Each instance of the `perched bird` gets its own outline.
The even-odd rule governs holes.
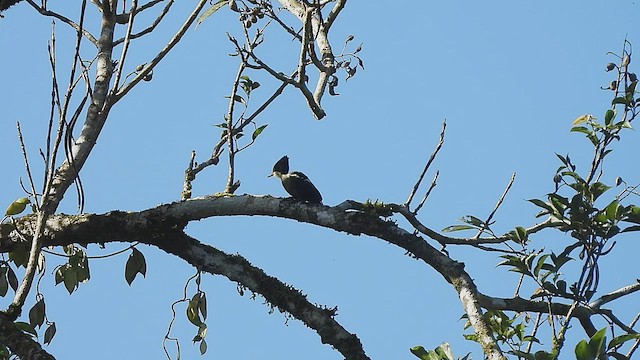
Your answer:
[[[274,165],[272,173],[267,177],[275,176],[280,179],[285,190],[295,199],[311,203],[322,204],[322,197],[320,193],[307,176],[302,173],[297,171],[289,172],[289,164],[287,156],[284,156]]]

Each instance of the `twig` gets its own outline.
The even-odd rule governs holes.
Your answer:
[[[288,82],[283,82],[279,88],[253,113],[243,121],[240,125],[235,128],[234,133],[240,131],[249,124],[277,98],[289,84]],[[192,174],[194,179],[197,174],[209,166],[213,165],[217,165],[219,161],[219,157],[222,153],[224,144],[226,143],[226,138],[221,138],[214,148],[209,159],[196,165],[192,170]]]
[[[640,339],[636,339],[631,347],[627,353],[627,358],[631,359],[633,354],[638,348],[640,345]],[[638,313],[631,322],[629,326],[629,327],[633,328],[637,322],[640,318],[640,313]]]
[[[28,3],[42,15],[56,18],[67,24],[73,28],[77,31],[81,31],[83,36],[85,37],[92,43],[97,47],[98,45],[98,40],[90,33],[79,25],[64,16],[52,11],[46,9],[37,5],[33,0],[27,0],[27,4]]]
[[[596,309],[598,309],[603,305],[617,299],[621,297],[640,290],[640,281],[634,284],[623,287],[607,294],[603,295],[589,304],[589,307]]]
[[[300,50],[298,69],[298,82],[302,87],[306,81],[306,58],[307,50],[309,47],[309,41],[311,38],[311,17],[313,9],[307,9],[303,22],[303,33],[302,42]]]
[[[20,122],[17,122],[16,124],[19,142],[22,153],[26,171],[28,179],[30,184],[31,190],[31,194],[33,197],[36,208],[39,208],[39,202],[36,195],[36,192],[34,183],[31,170],[30,169],[28,157],[22,133],[21,131]]]
[[[270,18],[276,21],[285,31],[291,35],[292,35],[293,39],[300,41],[302,41],[302,37],[291,27],[287,26],[277,15],[270,6],[266,9],[266,15]],[[279,13],[282,9],[279,9],[278,12]]]
[[[153,69],[181,39],[189,28],[193,23],[204,6],[207,2],[207,0],[200,0],[194,8],[194,9],[187,19],[180,28],[159,53],[150,62],[145,65],[144,69],[137,74],[131,81],[123,86],[112,98],[112,104],[114,104],[124,96],[135,86],[153,70]]]
[[[64,103],[60,110],[60,114],[59,129],[61,130],[66,122],[65,145],[65,152],[66,158],[73,168],[76,174],[74,181],[78,198],[78,212],[82,212],[84,208],[84,193],[82,183],[74,160],[72,151],[73,145],[73,130],[77,121],[80,116],[90,92],[88,86],[88,81],[84,81],[87,86],[87,90],[82,100],[76,109],[70,121],[66,124],[67,111],[77,82],[74,80],[76,69],[78,63],[82,64],[80,57],[80,50],[82,42],[82,36],[81,31],[84,27],[84,23],[86,8],[86,0],[83,0],[81,6],[79,29],[76,33],[76,44],[73,57],[69,79],[69,84],[64,99]],[[50,184],[55,174],[53,170],[55,165],[56,153],[52,158],[53,163],[48,172],[45,182],[45,188]],[[83,68],[83,75],[78,80],[86,75]],[[44,189],[45,195],[48,191]]]
[[[299,19],[304,24],[310,16],[312,33],[316,35],[314,41],[320,52],[322,66],[318,67],[319,75],[314,92],[312,93],[303,82],[297,87],[301,90],[307,101],[309,107],[318,121],[327,115],[321,107],[321,100],[324,94],[329,79],[336,71],[335,57],[332,52],[331,45],[328,38],[328,30],[324,26],[322,19],[320,8],[314,8],[308,9],[303,2],[291,0],[280,0],[280,2],[288,11]],[[304,43],[305,34],[300,42]],[[310,10],[312,15],[308,16]],[[307,47],[302,50],[306,51]]]
[[[540,325],[540,322],[542,315],[541,313],[537,313],[536,319],[533,326],[530,337],[534,339],[536,335]],[[526,348],[525,352],[529,354],[533,345],[534,341],[529,341]]]
[[[439,141],[436,146],[434,150],[430,156],[425,166],[413,188],[403,206],[409,207],[411,202],[423,179],[425,175],[441,148],[444,143],[444,138],[446,127],[446,120],[443,123]]]
[[[428,189],[423,198],[418,205],[414,211],[415,214],[417,214],[424,204],[429,196],[432,190],[435,188],[437,180],[439,175],[439,171],[437,170],[434,175],[434,177]]]
[[[390,207],[391,211],[401,215],[419,232],[437,241],[441,244],[449,244],[477,246],[483,244],[497,244],[506,242],[511,240],[507,235],[488,238],[458,238],[445,236],[431,229],[424,225],[417,219],[416,214],[410,211],[407,206],[395,204],[386,204]],[[556,223],[550,218],[541,223],[534,225],[529,228],[525,229],[527,234],[532,234],[544,229],[556,226]],[[354,209],[348,203],[344,208],[345,210]],[[493,249],[493,251],[501,251],[497,250]]]
[[[482,233],[487,229],[490,224],[493,217],[501,205],[512,186],[514,182],[516,175],[515,171],[511,177],[506,188],[496,204],[494,208],[486,220],[485,220],[483,228],[481,228],[475,238],[479,238]]]
[[[51,159],[51,147],[52,141],[51,137],[53,132],[54,117],[56,105],[60,114],[62,110],[59,97],[59,88],[57,80],[56,60],[55,51],[55,23],[52,21],[52,36],[50,44],[48,46],[49,61],[51,66],[52,76],[51,104],[48,124],[46,144],[46,154],[43,158],[44,162],[44,174],[48,174],[48,170]],[[42,193],[44,194],[47,182],[46,180],[42,185]]]
[[[139,38],[152,32],[168,13],[170,9],[174,2],[174,0],[170,0],[165,6],[162,11],[150,26],[139,32],[131,34],[129,38],[131,40]],[[118,39],[114,41],[114,46],[119,44],[126,40],[124,37]],[[139,13],[146,9],[149,4],[145,4],[140,7],[137,12]]]
[[[560,351],[563,347],[564,340],[564,336],[568,328],[574,311],[578,305],[578,301],[574,301],[571,305],[567,313],[565,322],[556,336],[554,336],[553,349],[557,355],[556,356],[560,354]],[[550,321],[554,335],[555,333],[554,320]]]
[[[192,181],[195,179],[194,168],[196,153],[194,150],[192,150],[190,159],[189,164],[185,172],[183,188],[181,195],[181,199],[184,200],[191,198],[192,192],[191,193],[192,187]]]
[[[115,77],[113,82],[112,91],[114,93],[117,91],[122,73],[127,53],[130,43],[131,39],[130,38],[133,27],[133,23],[137,12],[137,0],[132,0],[129,14],[129,18],[126,32],[120,59],[119,59],[115,73]]]
[[[612,311],[608,309],[599,309],[598,313],[607,318],[611,321],[608,322],[613,325],[616,325],[621,329],[626,332],[630,334],[637,333],[635,330],[629,327],[614,315],[613,311]]]
[[[233,121],[236,98],[238,88],[241,77],[246,67],[246,63],[243,59],[239,66],[232,86],[232,90],[230,95],[228,108],[226,116],[227,126],[227,136],[226,134],[229,160],[228,169],[228,177],[224,192],[230,194],[234,193],[236,186],[234,181],[235,167],[235,154],[236,154],[234,141],[235,131],[233,125]]]
[[[347,0],[337,0],[336,4],[334,6],[328,15],[324,23],[324,27],[326,28],[327,33],[337,17],[342,10],[346,4]]]

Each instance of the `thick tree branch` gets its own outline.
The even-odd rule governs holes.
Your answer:
[[[54,178],[45,199],[47,212],[54,213],[68,187],[72,184],[96,143],[97,138],[105,123],[112,104],[106,100],[113,70],[112,65],[113,38],[115,25],[115,13],[103,11],[102,17],[100,38],[98,40],[98,52],[96,72],[93,94],[80,135],[72,147],[68,158],[57,170]]]
[[[164,237],[153,239],[146,237],[148,244],[156,246],[170,254],[174,254],[200,270],[213,274],[223,275],[232,281],[238,282],[253,292],[261,294],[269,303],[289,313],[306,324],[320,335],[322,343],[331,345],[336,349],[347,359],[370,359],[364,352],[360,340],[354,335],[345,330],[334,318],[337,309],[324,308],[311,304],[303,293],[289,285],[284,284],[276,278],[269,276],[262,270],[254,266],[241,256],[227,254],[211,246],[202,243],[178,229],[171,231]]]
[[[297,220],[356,235],[364,234],[379,238],[402,248],[428,264],[441,274],[456,290],[485,354],[491,359],[504,359],[503,355],[492,337],[492,333],[482,316],[482,312],[478,300],[479,293],[469,274],[464,271],[464,264],[455,261],[443,254],[427,243],[424,239],[398,227],[394,223],[366,213],[319,205],[310,205],[286,199],[282,199],[265,196],[260,197],[246,195],[242,196],[206,197],[163,205],[136,213],[113,212],[101,215],[88,214],[75,216],[59,215],[50,217],[45,234],[47,241],[44,245],[60,245],[74,243],[86,243],[88,238],[93,243],[103,243],[111,241],[140,241],[159,246],[159,237],[148,234],[157,234],[160,229],[183,228],[190,221],[216,216],[253,215],[275,216]],[[19,231],[29,233],[31,217],[27,216],[20,219],[18,226]],[[0,238],[0,252],[9,250],[6,239]],[[144,238],[133,236],[140,233],[141,229],[145,229]]]
[[[6,317],[6,315],[0,312],[0,343],[8,346],[11,351],[21,359],[36,360],[55,360],[55,358],[44,350],[42,349],[41,345],[28,334],[19,329],[14,322]]]

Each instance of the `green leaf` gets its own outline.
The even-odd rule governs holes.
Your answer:
[[[612,349],[628,341],[640,338],[640,333],[635,333],[637,334],[626,334],[613,338],[609,343],[607,347],[607,349]]]
[[[534,358],[536,360],[552,360],[556,359],[556,357],[549,353],[541,350],[535,353]]]
[[[78,280],[76,270],[70,267],[65,270],[63,280],[65,286],[69,293],[70,294],[74,291],[78,284]]]
[[[474,216],[470,215],[467,215],[460,219],[460,220],[477,228],[478,227],[482,227],[486,225],[484,221]]]
[[[530,199],[526,201],[528,201],[539,207],[540,207],[548,211],[549,214],[554,212],[554,208],[549,204],[541,200],[537,199]]]
[[[234,95],[233,100],[242,104],[243,104],[246,108],[247,104],[245,100],[242,96],[238,95]],[[225,98],[229,99],[231,97],[229,96],[225,96]]]
[[[624,97],[617,97],[612,100],[612,105],[620,104],[629,105],[628,102],[628,100]]]
[[[9,285],[7,279],[6,275],[7,271],[7,267],[2,266],[1,268],[0,266],[0,296],[3,297],[7,294]]]
[[[590,352],[596,356],[596,357],[604,353],[605,349],[606,337],[606,328],[602,328],[602,329],[596,332],[591,338],[589,344]]]
[[[144,278],[146,275],[146,261],[143,254],[138,250],[136,248],[132,248],[132,253],[130,254],[125,266],[125,279],[130,286],[138,273],[142,274]]]
[[[613,200],[605,209],[606,218],[611,221],[616,220],[617,220],[618,210],[620,206],[617,200]]]
[[[428,351],[422,346],[417,346],[410,348],[411,353],[417,357],[422,360],[439,360],[436,354],[432,351]]]
[[[190,322],[196,326],[198,326],[202,325],[202,321],[200,318],[198,309],[198,305],[199,301],[194,301],[194,299],[193,299],[189,301],[186,311],[187,318]]]
[[[22,331],[29,334],[33,335],[34,337],[37,336],[37,333],[35,329],[29,324],[25,322],[15,322],[15,326]]]
[[[44,336],[44,344],[50,344],[56,333],[56,327],[55,323],[51,323],[47,328],[45,331]]]
[[[12,223],[3,223],[1,224],[0,225],[0,235],[3,236],[8,236],[12,231],[16,229],[15,225]]]
[[[34,328],[41,327],[44,322],[45,314],[45,303],[43,298],[39,299],[29,311],[29,321],[30,325]]]
[[[566,281],[562,280],[560,280],[556,282],[556,286],[559,292],[559,293],[564,294],[568,293],[567,292],[566,290],[567,286]]]
[[[535,355],[525,352],[518,350],[513,350],[508,352],[519,357],[527,360],[535,360]]]
[[[527,230],[523,227],[519,226],[514,229],[508,233],[509,237],[514,241],[521,244],[525,244],[528,240]]]
[[[572,125],[575,126],[588,121],[592,119],[593,117],[593,116],[589,114],[585,114],[578,117],[572,122]]]
[[[555,271],[557,272],[564,264],[573,259],[569,256],[567,252],[564,252],[557,256],[556,257],[555,253],[551,253],[551,259],[554,265]]]
[[[269,124],[264,124],[266,125],[263,125],[254,130],[253,134],[252,135],[252,140],[255,140],[263,131],[268,125]]]
[[[538,260],[535,267],[533,271],[534,276],[537,277],[538,277],[539,273],[542,268],[544,264],[544,263],[549,256],[550,255],[542,255]]]
[[[219,0],[206,10],[200,15],[196,22],[196,28],[198,27],[200,23],[201,23],[220,9],[220,8],[228,3],[228,0]]]
[[[613,121],[615,117],[616,113],[614,110],[610,109],[606,111],[605,116],[605,125],[610,125]]]
[[[6,208],[5,216],[10,216],[19,214],[24,211],[26,207],[30,202],[31,201],[27,198],[22,197],[16,200],[8,206],[7,210]]]
[[[14,291],[14,292],[17,291],[18,287],[18,281],[17,277],[15,273],[11,267],[7,267],[7,279],[9,284]]]
[[[202,314],[203,319],[206,320],[207,316],[207,304],[206,295],[205,293],[201,293],[201,294],[198,306],[200,314]]]
[[[595,355],[590,353],[590,349],[588,344],[585,340],[581,340],[576,346],[575,350],[576,360],[595,360]]]
[[[207,344],[205,340],[203,339],[200,343],[199,349],[202,356],[203,355],[206,353],[207,349]]]
[[[510,255],[504,255],[499,257],[506,259],[498,264],[497,266],[508,266],[513,267],[509,271],[521,273],[531,277],[531,273],[527,265],[524,260],[516,256]]]
[[[448,360],[455,360],[453,353],[449,344],[445,342],[444,342],[438,346],[435,350],[438,355],[440,355],[441,359]]]
[[[594,182],[590,187],[590,191],[592,195],[594,201],[601,195],[605,192],[611,188],[611,187],[604,184],[600,182]]]
[[[478,338],[477,335],[473,334],[463,334],[463,337],[467,340],[471,341],[478,342]]]
[[[29,250],[27,247],[23,246],[17,246],[13,251],[9,253],[9,257],[14,263],[17,267],[22,266],[26,268],[26,266],[28,262],[29,254]]]
[[[467,225],[452,225],[454,226],[449,226],[442,229],[443,232],[450,232],[467,230],[476,229],[475,227]]]
[[[578,132],[583,133],[589,135],[594,133],[589,129],[587,127],[579,126],[574,126],[576,127],[572,127],[570,131],[573,132]]]

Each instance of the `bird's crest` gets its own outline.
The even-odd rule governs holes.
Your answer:
[[[273,168],[273,172],[278,172],[282,174],[285,174],[289,172],[289,163],[288,158],[287,156],[283,156],[280,160],[277,161]]]

